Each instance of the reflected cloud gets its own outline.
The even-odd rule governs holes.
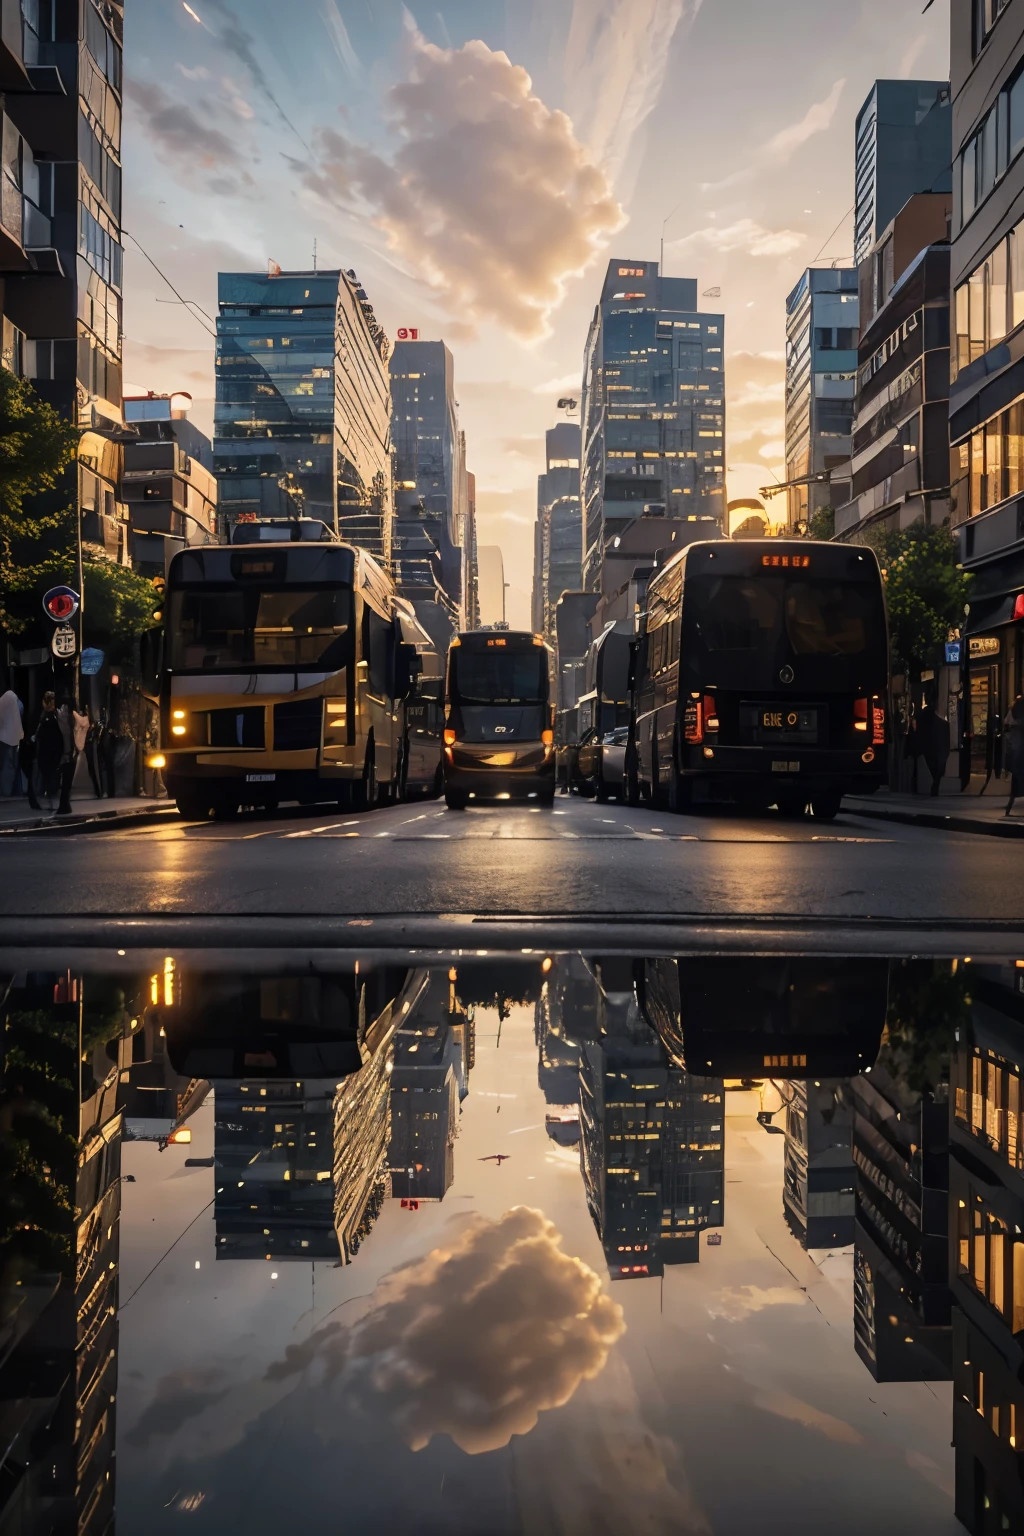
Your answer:
[[[754,1406],[774,1415],[817,1431],[833,1442],[848,1445],[859,1445],[864,1443],[861,1435],[852,1425],[785,1392],[756,1392],[753,1398]]]
[[[770,1307],[783,1306],[803,1306],[808,1299],[802,1291],[780,1286],[763,1288],[755,1285],[745,1285],[722,1291],[708,1303],[707,1309],[710,1316],[734,1322],[741,1321],[752,1315]]]
[[[266,1372],[268,1380],[281,1380],[314,1368],[342,1381],[347,1405],[384,1415],[413,1450],[423,1449],[435,1435],[446,1434],[468,1455],[495,1450],[533,1429],[541,1412],[567,1404],[582,1381],[595,1378],[603,1370],[611,1347],[626,1331],[622,1311],[603,1291],[600,1279],[585,1263],[562,1252],[560,1234],[541,1212],[521,1205],[494,1220],[477,1216],[458,1226],[449,1240],[418,1262],[383,1279],[367,1311],[351,1328],[329,1323],[301,1344],[292,1346]]]
[[[138,1449],[144,1449],[153,1442],[168,1439],[205,1410],[217,1403],[227,1395],[228,1387],[215,1385],[221,1378],[221,1373],[213,1369],[172,1372],[162,1377],[157,1383],[153,1398],[125,1436],[127,1443]]]

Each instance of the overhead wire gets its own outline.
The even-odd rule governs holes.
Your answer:
[[[169,288],[175,297],[210,335],[216,338],[216,332],[213,319],[196,301],[185,300],[170,279],[135,236],[126,229],[122,228],[122,233],[128,237]]]

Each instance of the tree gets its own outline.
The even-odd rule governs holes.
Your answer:
[[[835,512],[833,507],[825,506],[815,510],[810,517],[808,526],[809,536],[813,539],[823,541],[829,541],[833,539],[835,534]]]
[[[74,507],[61,502],[60,494],[37,501],[41,493],[60,493],[65,473],[75,461],[78,438],[75,428],[37,394],[30,383],[0,368],[0,626],[13,635],[26,627],[29,595],[35,591],[38,568],[49,559],[71,552],[73,569]]]
[[[916,680],[922,671],[934,665],[949,632],[961,625],[972,578],[958,567],[956,543],[947,525],[930,526],[918,521],[906,529],[881,532],[869,540],[877,552],[885,583],[893,657]]]

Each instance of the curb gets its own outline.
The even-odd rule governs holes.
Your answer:
[[[106,829],[124,822],[129,822],[135,825],[155,823],[176,814],[175,803],[164,801],[159,809],[147,806],[136,810],[101,811],[93,813],[74,814],[70,817],[55,819],[52,814],[32,820],[4,825],[0,821],[0,837],[11,835],[31,835],[53,833],[82,833]]]
[[[1024,819],[1016,822],[1009,820],[986,823],[966,816],[883,808],[864,808],[844,802],[843,811],[863,817],[925,827],[1006,838],[1024,838]]]

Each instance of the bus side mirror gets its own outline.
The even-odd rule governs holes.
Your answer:
[[[413,644],[402,642],[397,647],[395,666],[395,699],[405,699],[411,691],[414,679],[422,674],[422,662],[418,652]]]
[[[145,631],[141,638],[140,652],[141,668],[141,690],[144,696],[154,702],[159,702],[161,677],[164,666],[164,631],[162,626]]]

